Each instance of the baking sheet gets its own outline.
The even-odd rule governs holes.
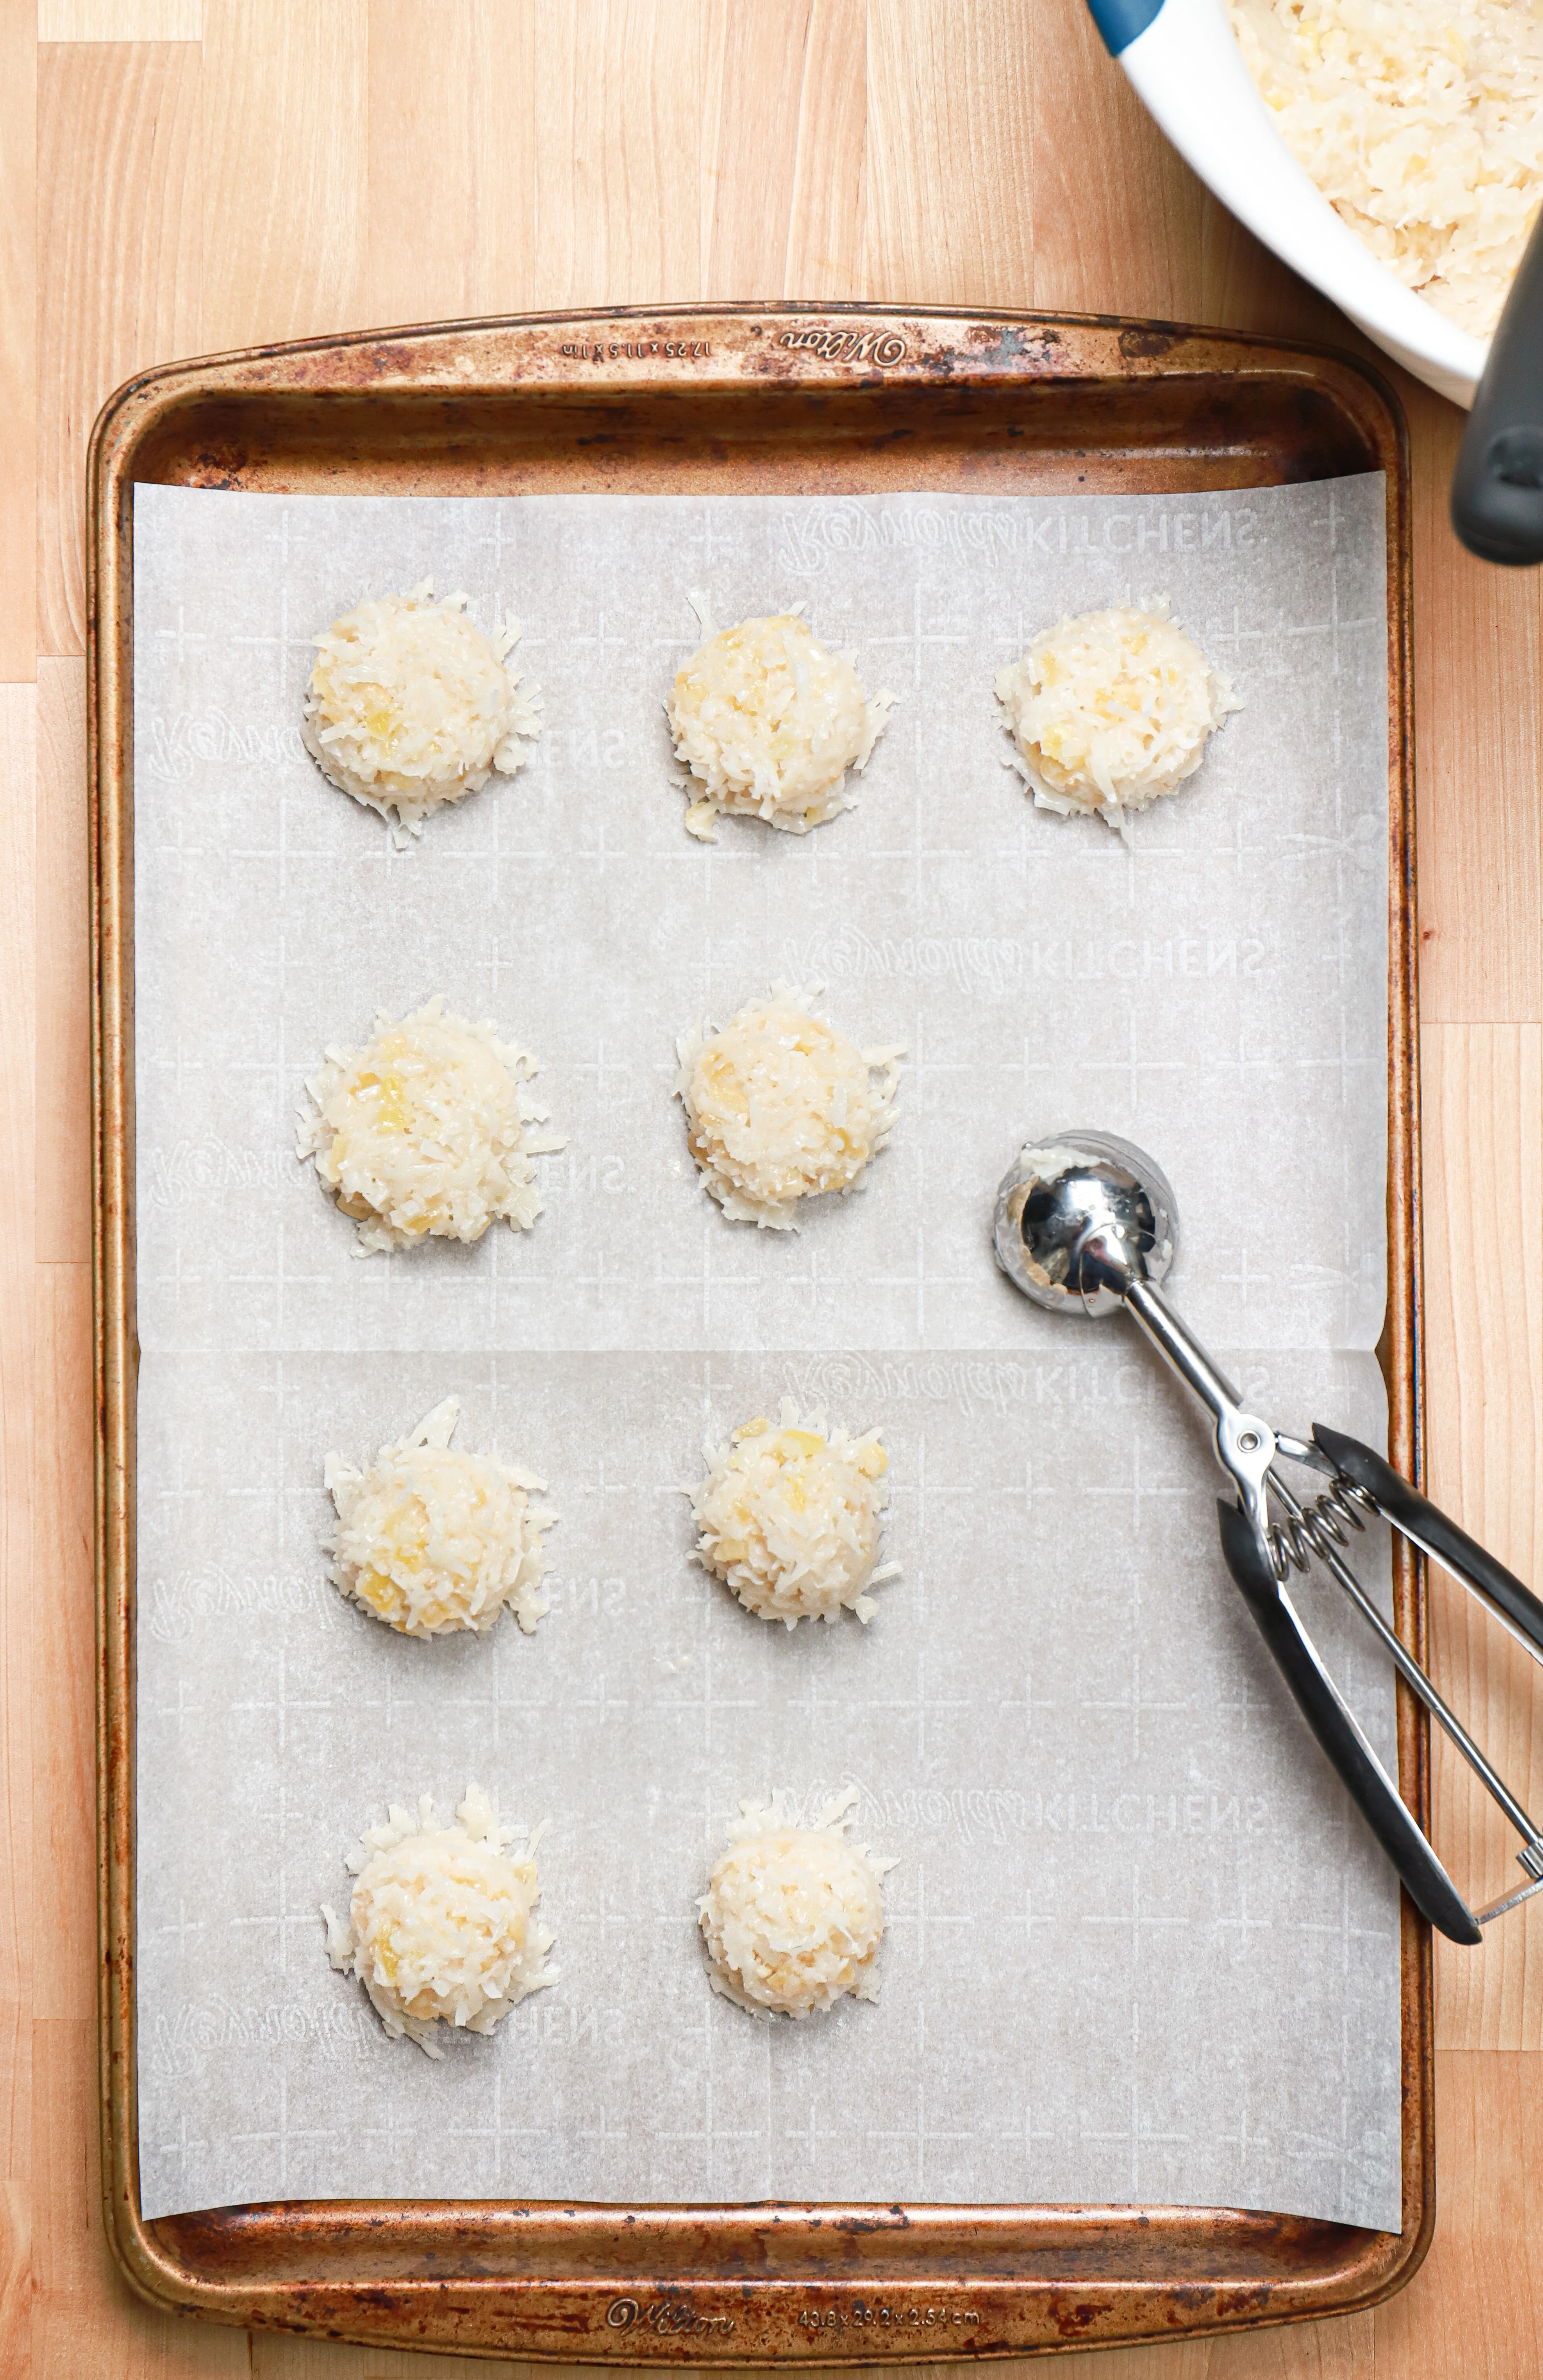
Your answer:
[[[1081,1120],[1139,1137],[1175,1180],[1186,1234],[1173,1286],[1188,1316],[1283,1423],[1325,1415],[1379,1438],[1386,1101],[1386,747],[1382,480],[1177,499],[285,499],[140,487],[136,501],[136,863],[140,1400],[139,1853],[141,2177],[146,2216],[269,2196],[445,2194],[721,2200],[754,2196],[1230,2203],[1398,2228],[1397,1890],[1286,1704],[1220,1565],[1204,1435],[1132,1341],[1031,1312],[991,1269],[990,1193],[1025,1132]],[[544,1060],[537,1087],[570,1148],[542,1165],[548,1210],[532,1233],[368,1261],[292,1153],[292,1112],[322,1047],[433,992],[500,1022]],[[512,1817],[551,1819],[541,1872],[564,1981],[438,2066],[381,2036],[357,1986],[326,1970],[314,1904],[346,1891],[343,1852],[388,1796],[456,1799],[474,1774]],[[318,778],[295,733],[311,631],[356,599],[433,574],[487,617],[512,604],[549,722],[532,767],[441,817],[411,853]],[[727,1224],[699,1191],[670,1088],[674,1035],[704,1009],[719,1019],[777,973],[826,983],[826,1006],[853,1038],[908,1044],[904,1118],[867,1191],[778,1239]],[[325,1585],[321,1456],[368,1453],[455,1388],[466,1442],[532,1463],[551,1479],[559,1590],[536,1638],[422,1646],[390,1637]],[[1246,697],[1192,788],[1118,837],[1032,811],[1002,759],[989,676],[1056,612],[1161,590]],[[901,698],[852,815],[800,841],[731,820],[706,852],[684,836],[659,697],[696,635],[688,588],[726,620],[804,596],[817,627]],[[870,1630],[766,1631],[691,1566],[685,1497],[700,1444],[785,1390],[890,1435],[897,1579]],[[704,1989],[691,1905],[741,1794],[851,1780],[872,1846],[895,1853],[882,1999],[809,2026],[759,2027]],[[1391,1759],[1391,1681],[1314,1607],[1330,1658]]]

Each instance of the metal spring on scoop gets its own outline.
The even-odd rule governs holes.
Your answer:
[[[1320,1533],[1339,1548],[1349,1544],[1347,1528],[1363,1533],[1366,1524],[1361,1513],[1378,1509],[1369,1495],[1343,1475],[1337,1475],[1330,1488],[1302,1512],[1300,1518],[1271,1524],[1268,1533],[1269,1551],[1276,1578],[1283,1583],[1290,1566],[1305,1573],[1314,1554],[1324,1549],[1318,1541]]]

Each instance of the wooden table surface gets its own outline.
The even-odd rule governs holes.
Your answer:
[[[1342,320],[1242,234],[1164,145],[1093,38],[1080,0],[0,0],[0,1493],[3,1825],[0,1840],[0,2380],[251,2374],[273,2380],[402,2380],[408,2373],[516,2371],[235,2332],[152,2313],[127,2293],[104,2249],[99,2204],[95,2081],[91,1315],[82,476],[87,432],[103,398],[133,370],[165,359],[343,328],[589,304],[791,296],[1123,312],[1357,343]],[[1430,1475],[1437,1497],[1527,1579],[1543,1575],[1543,1112],[1539,884],[1543,776],[1539,574],[1501,574],[1462,555],[1445,519],[1460,416],[1396,372],[1413,432]],[[1476,1952],[1437,1952],[1439,2220],[1428,2261],[1404,2293],[1366,2315],[1203,2343],[1094,2354],[1076,2368],[1136,2380],[1263,2374],[1532,2374],[1543,2368],[1537,2243],[1543,2203],[1543,1897]],[[1438,1582],[1432,1626],[1436,1673],[1532,1807],[1543,1807],[1543,1703],[1530,1665]],[[1438,1845],[1476,1901],[1515,1874],[1497,1820],[1462,1769],[1437,1756]]]

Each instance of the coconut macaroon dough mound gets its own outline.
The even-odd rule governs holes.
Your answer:
[[[517,1856],[505,1851],[520,1830],[501,1828],[489,1797],[470,1783],[452,1826],[435,1828],[431,1796],[420,1797],[416,1815],[393,1803],[386,1823],[368,1829],[346,1864],[356,1879],[346,1921],[322,1904],[330,1964],[361,1981],[390,2038],[411,2037],[431,2058],[443,2057],[441,2024],[486,2034],[524,1998],[558,1981],[558,1971],[545,1963],[553,1937],[533,1914],[541,1893],[534,1855],[542,1829],[537,1828]]]
[[[801,1618],[835,1622],[847,1610],[866,1625],[879,1607],[867,1590],[899,1573],[898,1563],[876,1568],[887,1488],[888,1456],[875,1429],[856,1440],[819,1413],[801,1418],[795,1399],[784,1398],[776,1425],[759,1416],[736,1428],[724,1445],[704,1444],[707,1473],[691,1496],[699,1534],[698,1557],[708,1571],[725,1584],[746,1609],[794,1630]]]
[[[713,842],[716,819],[725,811],[759,817],[778,830],[801,834],[853,806],[844,792],[847,771],[863,771],[894,698],[888,691],[867,697],[850,652],[833,652],[814,635],[799,604],[781,614],[747,619],[730,628],[711,634],[677,673],[666,709],[676,754],[707,791],[692,802],[685,820],[687,831],[702,841]]]
[[[372,1465],[361,1473],[334,1452],[325,1457],[324,1482],[338,1514],[337,1535],[329,1547],[333,1583],[377,1619],[408,1636],[430,1637],[457,1631],[488,1632],[506,1609],[528,1634],[550,1608],[539,1593],[548,1565],[541,1534],[558,1518],[553,1510],[530,1500],[546,1484],[525,1470],[449,1447],[461,1408],[450,1395],[401,1440],[382,1447]]]
[[[464,592],[435,601],[430,578],[407,593],[366,599],[314,638],[317,651],[302,711],[301,738],[329,781],[395,826],[398,841],[419,834],[431,812],[484,786],[493,770],[511,775],[527,758],[516,739],[540,733],[541,702],[505,664],[521,631],[517,621],[508,619],[487,637],[466,615]]]
[[[1014,742],[1014,765],[1032,790],[1036,805],[1065,815],[1097,812],[1112,826],[1177,789],[1200,765],[1209,739],[1228,714],[1243,708],[1227,679],[1210,667],[1199,647],[1171,619],[1167,598],[1148,599],[1142,608],[1120,607],[1063,618],[1036,638],[1020,659],[997,673],[994,694]]]
[[[328,1047],[322,1070],[306,1085],[310,1105],[297,1114],[297,1148],[299,1159],[313,1158],[320,1179],[358,1227],[357,1254],[407,1249],[431,1236],[474,1242],[497,1220],[528,1230],[542,1210],[533,1160],[565,1147],[564,1139],[540,1130],[548,1113],[527,1097],[522,1085],[537,1071],[534,1058],[500,1039],[492,1023],[475,1024],[448,1013],[438,996],[397,1024],[380,1013],[373,1039],[360,1051]]]
[[[818,1806],[803,1825],[795,1796],[776,1792],[768,1805],[746,1801],[698,1906],[711,1986],[753,2015],[786,2014],[802,2020],[849,1995],[865,2001],[877,1998],[876,1956],[884,1927],[881,1879],[897,1862],[875,1856],[847,1840],[845,1830],[858,1790],[855,1787]]]
[[[686,1111],[689,1145],[706,1188],[731,1219],[774,1229],[795,1229],[796,1208],[806,1196],[854,1190],[893,1128],[900,1049],[857,1050],[809,1006],[820,987],[803,990],[778,980],[766,1000],[751,1002],[711,1035],[699,1024],[676,1042],[679,1069],[674,1090]]]

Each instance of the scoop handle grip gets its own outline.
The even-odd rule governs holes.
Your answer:
[[[1275,1576],[1270,1559],[1245,1512],[1222,1498],[1218,1504],[1222,1552],[1230,1572],[1311,1730],[1377,1838],[1422,1915],[1448,1938],[1469,1947],[1481,1942],[1480,1929],[1333,1682]]]
[[[1543,1604],[1525,1585],[1368,1447],[1323,1425],[1314,1424],[1314,1441],[1344,1476],[1371,1498],[1384,1520],[1491,1605],[1543,1660]]]
[[[1495,333],[1454,469],[1451,496],[1452,526],[1462,543],[1477,557],[1510,567],[1543,563],[1543,216],[1538,217]]]

